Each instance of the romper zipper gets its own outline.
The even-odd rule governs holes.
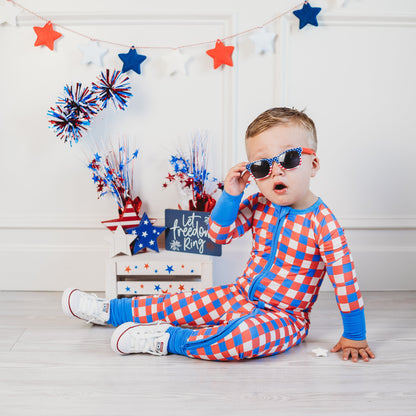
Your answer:
[[[223,328],[223,330],[214,335],[199,341],[189,341],[183,346],[184,350],[197,349],[205,347],[213,344],[219,340],[222,339],[230,333],[243,321],[252,316],[255,316],[258,312],[254,311],[249,314],[231,321]]]
[[[281,207],[281,211],[279,212],[278,227],[277,231],[273,235],[270,257],[266,265],[262,271],[254,278],[250,286],[248,293],[248,297],[250,301],[254,301],[254,294],[259,283],[261,278],[268,273],[274,263],[277,249],[278,242],[284,219],[289,212],[290,208],[286,207]]]
[[[242,322],[248,318],[257,314],[256,310],[249,314],[231,321],[218,333],[200,341],[190,341],[185,344],[183,348],[186,350],[203,348],[213,344],[219,340],[222,339],[234,330]],[[249,300],[253,300],[251,295],[255,293],[255,288],[262,276],[270,270],[274,262],[276,252],[280,233],[284,219],[291,209],[287,207],[281,207],[279,214],[278,231],[273,235],[270,259],[261,273],[255,277],[249,289],[248,296]]]

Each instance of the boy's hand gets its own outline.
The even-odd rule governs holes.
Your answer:
[[[241,162],[232,168],[231,168],[226,177],[224,181],[224,188],[227,193],[231,195],[236,196],[240,195],[244,190],[247,183],[250,175],[249,171],[246,170],[246,166],[247,162]]]
[[[331,350],[331,352],[339,352],[342,348],[343,354],[343,359],[348,360],[351,356],[352,362],[357,362],[360,355],[364,361],[368,362],[370,358],[374,359],[375,355],[370,348],[366,340],[358,341],[352,340],[342,337],[339,341]]]

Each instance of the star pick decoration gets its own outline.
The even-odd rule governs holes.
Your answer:
[[[125,229],[137,226],[139,224],[140,220],[139,216],[138,216],[131,200],[128,200],[125,205],[124,209],[121,215],[118,219],[103,221],[101,222],[111,231],[115,231],[119,225],[124,229]]]
[[[254,44],[255,48],[255,54],[264,54],[269,52],[272,53],[274,52],[274,41],[276,34],[268,31],[264,28],[261,28],[254,34],[249,37]]]
[[[130,244],[136,239],[135,235],[126,234],[121,226],[119,225],[113,235],[111,253],[112,257],[122,254],[131,255]]]
[[[102,58],[108,51],[107,49],[100,47],[99,42],[91,40],[89,43],[78,46],[83,55],[82,62],[86,64],[92,63],[98,66],[103,66],[102,62]]]
[[[14,6],[11,2],[7,1],[3,1],[0,5],[0,24],[5,23],[7,23],[14,26],[17,26],[16,18],[17,16],[20,12],[20,10]]]
[[[307,25],[308,24],[310,24],[314,26],[318,26],[317,16],[321,10],[321,8],[319,7],[312,7],[308,2],[303,5],[302,9],[294,11],[293,13],[299,20],[299,29],[301,29]]]
[[[147,57],[148,56],[138,54],[134,46],[132,46],[129,51],[128,53],[122,54],[118,54],[119,58],[123,61],[122,73],[132,70],[138,74],[141,74],[141,70],[140,66]]]
[[[187,65],[191,57],[188,55],[181,53],[179,50],[175,50],[162,57],[165,63],[166,67],[166,72],[170,75],[179,74],[187,75]]]
[[[233,46],[225,46],[223,42],[218,39],[216,42],[215,48],[205,52],[214,60],[214,69],[217,69],[219,66],[224,65],[233,66],[232,55],[234,48]]]
[[[42,27],[33,27],[34,31],[36,32],[37,36],[34,46],[43,46],[41,45],[47,46],[50,50],[54,50],[54,42],[63,35],[58,32],[53,30],[53,26],[50,20]]]
[[[149,248],[157,252],[159,252],[157,241],[157,237],[167,228],[165,227],[154,227],[151,223],[146,213],[144,213],[142,218],[138,227],[127,229],[126,232],[133,235],[137,238],[132,249],[133,255],[144,249]]]

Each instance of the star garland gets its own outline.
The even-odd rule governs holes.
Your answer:
[[[55,24],[13,0],[6,0],[5,4],[0,5],[0,24],[4,22],[16,26],[16,19],[20,9],[46,22],[44,26],[34,26],[33,28],[37,36],[34,46],[45,46],[51,50],[55,51],[55,42],[64,35],[53,29],[54,25],[61,30],[67,31],[84,38],[89,39],[89,44],[79,46],[83,54],[82,62],[87,65],[91,63],[102,66],[102,58],[108,51],[99,44],[105,43],[129,49],[127,53],[119,53],[118,56],[122,63],[121,73],[132,71],[139,75],[143,74],[141,66],[148,57],[138,53],[136,47],[109,41],[96,39],[62,25]],[[308,1],[303,1],[292,8],[269,20],[261,25],[216,40],[214,48],[208,49],[205,53],[212,58],[214,70],[226,66],[234,67],[232,56],[235,46],[226,45],[226,42],[251,33],[249,38],[253,42],[256,54],[273,53],[276,34],[267,31],[265,27],[282,17],[293,13],[299,20],[299,31],[307,25],[318,26],[317,16],[322,9],[318,7],[312,7]],[[180,73],[187,75],[187,70],[186,66],[190,58],[179,51],[189,47],[211,45],[215,42],[210,41],[186,44],[178,46],[140,46],[140,49],[164,49],[173,51],[162,59],[166,62],[166,71],[169,76]],[[339,1],[339,7],[343,7],[344,1]]]

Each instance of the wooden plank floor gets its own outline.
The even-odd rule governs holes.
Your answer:
[[[341,322],[332,293],[322,292],[313,312],[310,335],[304,343],[284,354],[272,357],[241,362],[207,362],[174,355],[159,357],[145,355],[119,356],[110,351],[109,342],[113,328],[93,326],[63,316],[60,306],[60,293],[48,292],[0,292],[0,412],[1,416],[24,415],[54,416],[67,415],[126,415],[128,411],[133,415],[325,415],[384,415],[393,416],[416,415],[416,292],[364,292],[369,342],[377,357],[369,363],[342,362],[340,354],[331,354],[327,357],[315,357],[311,350],[317,347],[329,349],[339,339]]]

